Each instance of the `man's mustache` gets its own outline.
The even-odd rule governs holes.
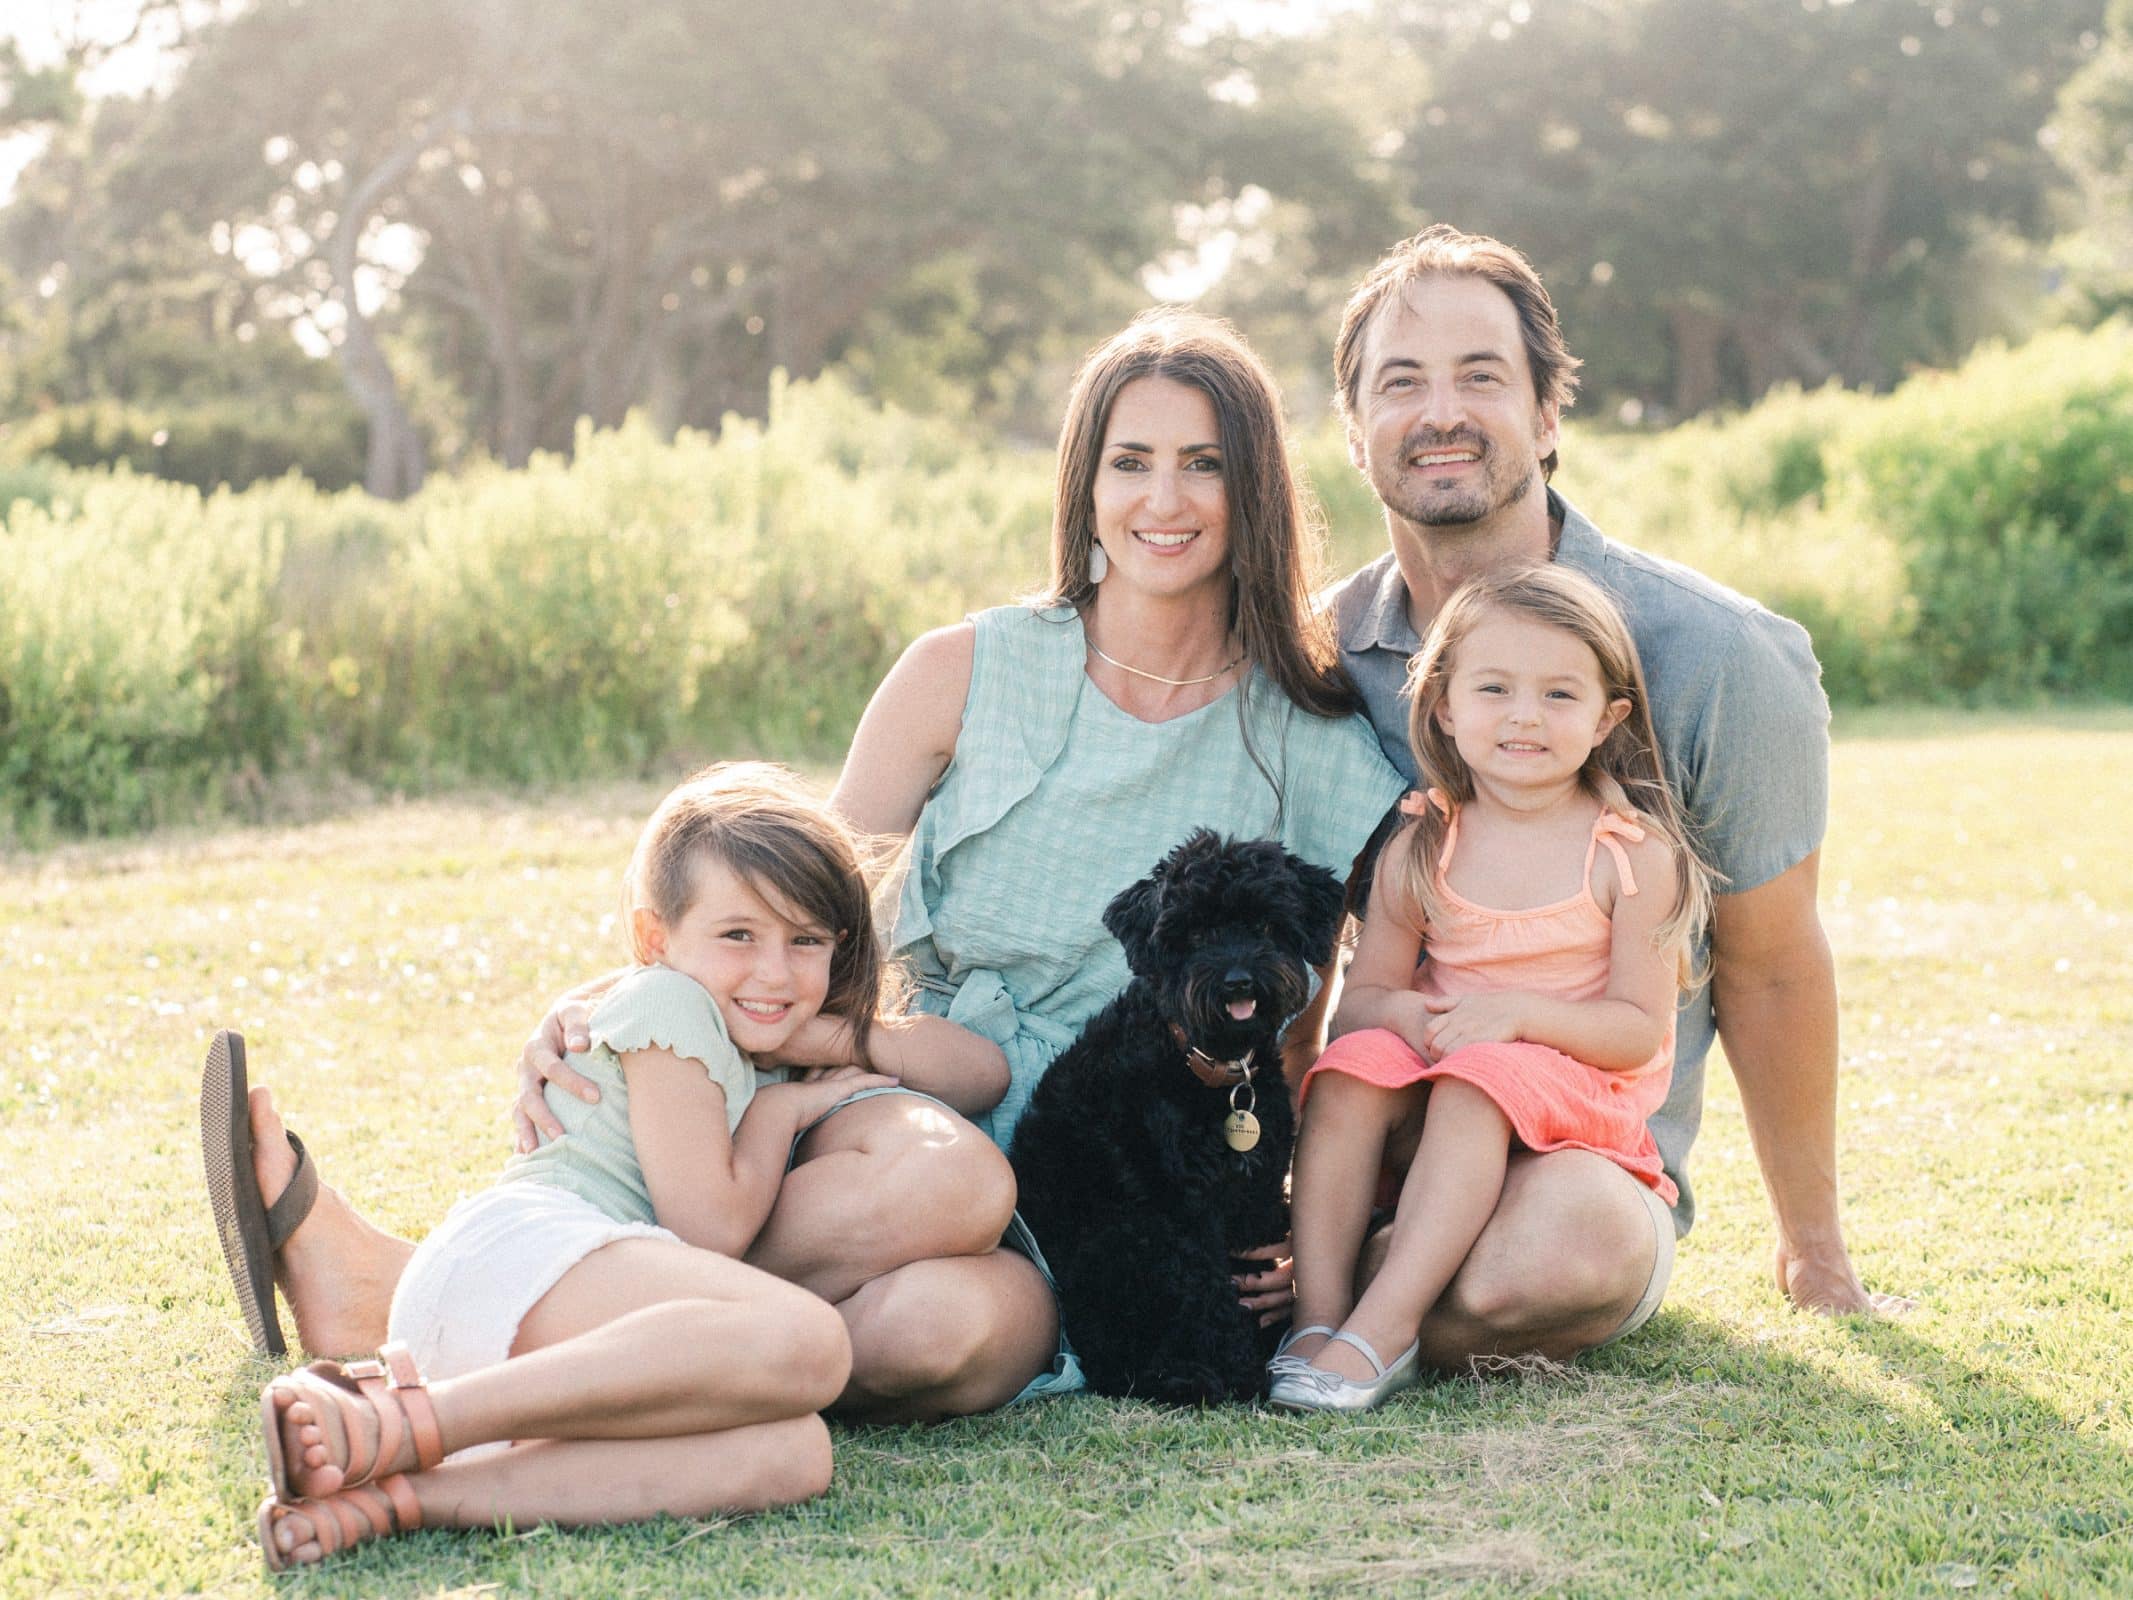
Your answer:
[[[1471,449],[1483,457],[1489,452],[1486,440],[1480,436],[1461,433],[1442,435],[1432,432],[1409,435],[1402,440],[1402,457],[1407,458],[1430,451],[1460,448]]]

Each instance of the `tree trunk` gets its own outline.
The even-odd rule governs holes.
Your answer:
[[[370,423],[364,488],[375,497],[394,500],[406,498],[421,487],[426,471],[425,452],[420,436],[401,402],[395,380],[366,318],[351,309],[339,351],[343,376],[352,396]]]
[[[1881,382],[1884,375],[1876,369],[1873,289],[1889,262],[1890,246],[1887,238],[1889,209],[1893,198],[1893,174],[1883,158],[1878,130],[1870,131],[1859,153],[1859,185],[1844,207],[1849,259],[1846,286],[1847,304],[1838,357],[1845,379],[1852,383]]]
[[[1721,397],[1719,353],[1724,324],[1715,314],[1697,305],[1677,304],[1668,310],[1672,335],[1674,378],[1674,407],[1677,418],[1685,419],[1713,407]]]
[[[334,252],[336,281],[346,316],[337,354],[345,384],[369,423],[365,487],[373,496],[397,501],[420,489],[427,469],[423,443],[399,396],[397,384],[369,321],[358,309],[353,281],[352,248],[345,280],[342,275],[342,253],[337,244]]]
[[[344,331],[337,349],[345,384],[370,423],[364,487],[373,495],[387,499],[402,499],[420,489],[427,468],[423,443],[399,395],[396,381],[368,318],[361,311],[357,289],[358,246],[363,228],[380,196],[414,163],[429,140],[428,127],[419,129],[350,189],[326,248],[335,294],[344,310]]]

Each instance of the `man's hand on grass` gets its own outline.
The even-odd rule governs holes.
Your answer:
[[[1915,1299],[1866,1289],[1841,1242],[1823,1248],[1794,1250],[1780,1241],[1775,1258],[1776,1283],[1792,1305],[1799,1310],[1830,1315],[1865,1313],[1871,1315],[1900,1316],[1915,1308]]]

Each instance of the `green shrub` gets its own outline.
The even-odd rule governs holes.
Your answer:
[[[61,491],[64,470],[47,461],[32,460],[16,465],[0,464],[0,517],[18,501],[26,501],[40,508],[48,508]]]
[[[2063,692],[2121,698],[2133,693],[2133,329],[2115,323],[2090,334],[2056,333],[2016,350],[1988,349],[1955,374],[1915,378],[1883,407],[1851,454],[1855,496],[1878,513],[1902,556],[1911,612],[1906,640],[1936,692],[1974,701]]]
[[[283,726],[271,717],[254,724],[239,713],[247,681],[271,702],[280,696],[263,661],[249,660],[269,635],[268,586],[281,554],[270,529],[230,527],[228,496],[211,506],[192,490],[121,475],[89,479],[78,503],[59,497],[48,506],[17,499],[0,535],[0,808],[22,831],[119,831],[186,813],[210,786],[219,760],[245,759],[247,741],[277,741]]]
[[[0,459],[19,464],[48,460],[75,467],[121,466],[205,490],[224,485],[241,488],[297,470],[328,490],[362,482],[365,467],[367,431],[362,417],[343,396],[297,395],[266,404],[242,398],[129,406],[108,400],[58,406],[8,425],[0,442]]]
[[[644,424],[580,433],[571,460],[541,456],[519,473],[483,466],[393,505],[289,477],[211,493],[118,471],[36,464],[0,470],[0,835],[119,830],[216,809],[253,807],[276,774],[338,774],[399,787],[678,770],[687,761],[743,751],[822,760],[841,752],[872,688],[912,636],[1042,583],[1050,517],[1050,458],[977,441],[950,423],[883,412],[829,380],[778,389],[769,419],[661,442]],[[1650,435],[1569,429],[1558,484],[1614,536],[1692,565],[1798,619],[1813,633],[1832,697],[1844,703],[1926,698],[2019,701],[2042,693],[2133,696],[2133,356],[2122,328],[1996,353],[1883,398],[1832,391],[1781,394],[1751,412]],[[1298,440],[1300,460],[1327,505],[1331,567],[1347,571],[1385,548],[1381,511],[1330,423]]]

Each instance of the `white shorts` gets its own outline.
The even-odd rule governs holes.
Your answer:
[[[593,1251],[622,1238],[653,1238],[681,1242],[672,1232],[649,1223],[617,1221],[577,1195],[538,1181],[505,1182],[461,1201],[421,1243],[401,1275],[391,1303],[388,1338],[406,1343],[426,1381],[438,1382],[506,1361],[524,1317],[564,1274]]]

